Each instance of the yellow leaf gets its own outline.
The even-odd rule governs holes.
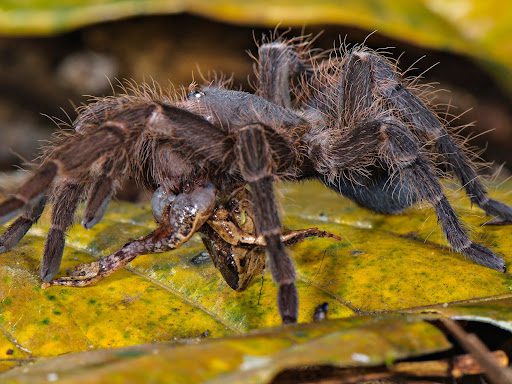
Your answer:
[[[16,362],[92,349],[122,347],[145,343],[209,337],[220,338],[239,335],[248,330],[280,325],[276,305],[276,288],[268,274],[252,283],[245,292],[236,292],[230,289],[208,258],[197,256],[205,250],[199,240],[194,238],[179,250],[162,254],[140,256],[127,267],[93,286],[85,288],[53,287],[41,290],[38,270],[49,219],[47,212],[16,248],[0,257],[0,368],[8,369]],[[366,312],[401,310],[471,299],[510,294],[512,287],[510,276],[472,263],[459,254],[449,251],[432,209],[411,208],[401,215],[385,216],[362,209],[316,182],[285,184],[279,187],[286,226],[295,229],[315,226],[339,235],[342,240],[312,238],[290,248],[297,267],[300,304],[299,322],[310,322],[315,306],[323,302],[329,302],[329,317],[333,319],[349,317]],[[148,204],[136,205],[118,202],[112,204],[104,220],[88,231],[76,224],[69,232],[60,275],[76,265],[110,253],[130,239],[145,234],[155,227]],[[477,208],[471,208],[462,192],[452,191],[448,194],[464,221],[470,225],[475,239],[497,251],[509,264],[512,260],[512,240],[508,226],[482,227],[478,225],[489,219]],[[510,181],[491,194],[505,202],[512,203]],[[360,324],[354,319],[342,324]],[[270,348],[280,348],[278,339]]]
[[[144,382],[161,383],[267,383],[279,372],[287,368],[315,365],[330,365],[342,368],[358,366],[369,367],[392,363],[397,359],[448,350],[452,346],[440,331],[417,316],[395,316],[377,320],[369,318],[331,321],[272,329],[234,338],[197,342],[189,341],[187,345],[154,344],[128,348],[97,351],[65,356],[31,365],[23,370],[14,370],[0,377],[5,383],[46,383],[50,377],[65,383],[140,383]]]

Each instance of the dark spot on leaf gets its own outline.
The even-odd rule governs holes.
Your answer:
[[[14,354],[14,350],[9,348],[8,350],[7,348],[6,355],[12,355]]]
[[[53,301],[57,300],[56,299],[56,296],[54,295],[47,295],[48,300]]]
[[[307,335],[309,334],[305,331],[297,331],[296,333],[295,331],[295,336],[299,337],[301,338],[309,336]]]
[[[55,310],[54,309],[53,314],[57,315],[61,315],[63,313],[59,310]]]
[[[408,239],[417,240],[422,240],[422,239],[418,233],[413,231],[411,232],[409,232],[401,236]]]
[[[202,334],[201,332],[200,338],[206,338],[210,336],[210,330],[206,329],[208,330],[205,330]]]
[[[44,318],[46,319],[41,320],[41,324],[46,325],[47,325],[51,322],[50,321],[48,318]]]

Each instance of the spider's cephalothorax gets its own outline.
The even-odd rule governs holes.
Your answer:
[[[444,194],[436,175],[436,161],[442,160],[460,181],[472,201],[494,218],[494,223],[512,223],[512,208],[489,198],[468,157],[436,116],[402,77],[394,64],[380,54],[363,47],[340,51],[327,57],[310,53],[309,44],[300,39],[286,41],[279,38],[259,46],[256,69],[257,81],[256,94],[230,90],[219,83],[197,88],[182,98],[171,98],[143,87],[123,95],[100,99],[80,109],[72,132],[55,141],[32,176],[12,197],[0,204],[0,223],[19,216],[0,238],[0,252],[12,248],[39,217],[49,195],[54,203],[50,229],[45,246],[41,269],[41,279],[49,285],[84,286],[110,274],[140,254],[174,250],[199,231],[216,265],[232,288],[240,290],[245,288],[253,275],[263,270],[262,247],[266,248],[268,267],[278,287],[278,306],[283,322],[296,322],[298,307],[294,266],[285,249],[286,244],[312,236],[331,236],[315,229],[283,233],[272,184],[277,178],[292,180],[319,178],[327,185],[361,205],[380,213],[397,213],[421,199],[432,204],[448,241],[453,248],[475,262],[500,271],[506,270],[503,260],[485,247],[472,242]],[[132,176],[154,191],[153,208],[159,227],[151,234],[128,243],[118,251],[93,263],[80,266],[69,276],[53,280],[60,266],[66,229],[72,224],[75,210],[82,197],[86,196],[83,224],[87,229],[99,222],[120,181]],[[241,222],[236,209],[249,209],[251,223]],[[243,202],[250,186],[250,208]]]

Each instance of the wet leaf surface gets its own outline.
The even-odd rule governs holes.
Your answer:
[[[52,287],[43,291],[38,276],[40,257],[49,223],[48,211],[17,248],[0,256],[0,369],[5,370],[32,360],[94,349],[127,347],[145,343],[178,341],[190,346],[155,345],[66,356],[36,363],[29,374],[11,373],[20,380],[43,379],[54,370],[62,376],[86,381],[108,371],[111,382],[155,368],[161,375],[171,360],[176,362],[176,381],[188,370],[197,368],[198,379],[220,379],[227,375],[263,382],[285,367],[328,361],[340,366],[351,363],[352,353],[360,351],[370,357],[370,363],[380,364],[389,357],[412,356],[447,347],[446,340],[430,325],[422,323],[416,316],[358,317],[362,313],[373,314],[398,310],[431,314],[442,312],[452,316],[477,316],[510,325],[512,279],[508,276],[474,264],[447,249],[432,208],[411,208],[401,215],[391,216],[378,215],[361,208],[314,182],[302,184],[286,184],[279,187],[286,226],[294,229],[315,226],[342,236],[342,240],[311,239],[290,248],[299,273],[300,322],[310,322],[315,305],[328,301],[330,319],[349,319],[283,329],[279,327],[242,337],[246,331],[280,325],[276,307],[276,289],[268,274],[252,283],[246,292],[236,293],[229,288],[208,258],[199,256],[204,250],[198,238],[178,250],[158,255],[140,256],[125,269],[89,288]],[[76,224],[69,233],[61,274],[75,265],[114,251],[128,240],[149,232],[155,226],[148,204],[137,205],[117,202],[112,204],[104,220],[88,232]],[[497,251],[510,265],[512,261],[512,240],[508,226],[480,227],[488,218],[476,207],[471,208],[462,192],[450,189],[448,195],[462,218],[471,228],[474,238]],[[512,204],[512,182],[491,190],[492,196]],[[182,353],[197,357],[192,365],[185,366],[179,358]],[[469,301],[473,303],[442,306],[446,302]],[[197,344],[204,336],[221,340],[208,341]],[[374,332],[378,327],[389,327],[389,332]],[[488,301],[497,295],[502,301]],[[316,353],[304,353],[312,347]],[[303,328],[306,336],[299,338]]]

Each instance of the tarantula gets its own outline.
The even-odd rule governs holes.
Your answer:
[[[203,233],[208,248],[225,277],[238,268],[228,268],[226,261],[233,247],[265,247],[268,267],[278,287],[278,309],[284,323],[297,322],[298,303],[294,266],[285,248],[285,243],[312,235],[330,236],[315,229],[284,236],[273,187],[276,179],[297,180],[316,178],[341,194],[374,211],[389,214],[398,213],[421,199],[432,205],[450,246],[474,262],[504,272],[504,261],[484,246],[472,242],[446,197],[436,175],[441,158],[461,183],[472,201],[494,218],[494,223],[512,223],[512,208],[489,198],[468,156],[393,63],[382,55],[363,46],[338,50],[327,57],[316,55],[305,40],[276,38],[259,45],[256,67],[257,88],[255,94],[232,90],[220,83],[213,83],[193,90],[185,96],[174,98],[146,91],[99,99],[81,109],[73,125],[75,131],[56,140],[43,157],[33,176],[11,197],[0,204],[0,223],[21,215],[0,239],[4,251],[17,243],[41,214],[48,194],[53,199],[54,206],[41,267],[41,279],[50,284],[79,286],[89,284],[117,269],[140,254],[160,252],[177,248],[198,231]],[[78,267],[70,276],[52,280],[59,269],[64,245],[64,233],[72,223],[74,212],[82,196],[88,194],[82,225],[89,228],[99,221],[120,182],[133,176],[154,192],[153,209],[160,226],[149,235],[128,243],[118,251],[93,263]],[[232,205],[239,208],[249,191],[255,228],[241,228],[228,207]],[[256,253],[251,269],[262,270],[261,252]],[[243,289],[246,283],[237,281],[229,285]],[[240,236],[227,235],[227,227],[239,232]]]

